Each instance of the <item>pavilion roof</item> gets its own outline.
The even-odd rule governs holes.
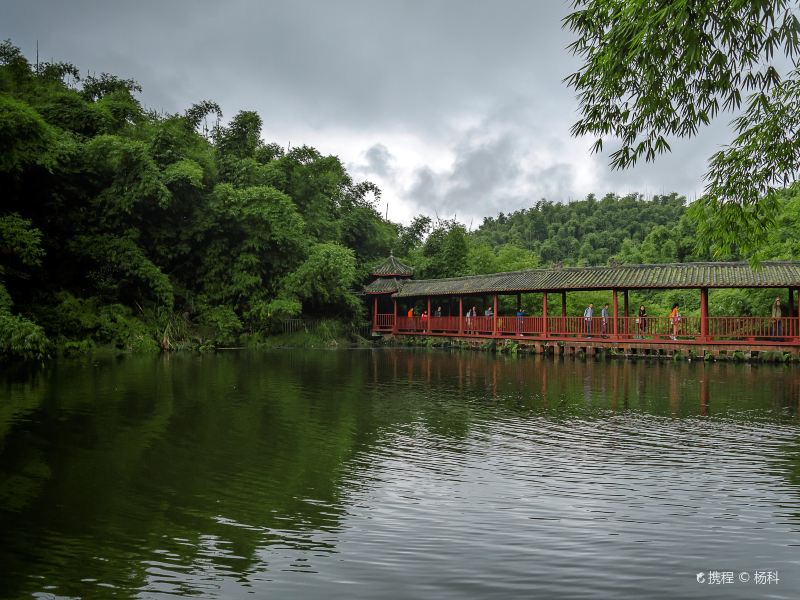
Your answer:
[[[364,293],[369,294],[384,294],[397,292],[400,288],[403,282],[393,278],[380,277],[364,287]]]
[[[413,273],[413,268],[403,263],[393,256],[393,253],[389,256],[373,270],[372,275],[379,277],[393,277],[397,276],[404,277],[410,277]]]
[[[757,270],[745,262],[730,263],[718,262],[579,267],[536,269],[493,274],[441,279],[395,281],[397,288],[396,297],[440,296],[491,293],[632,289],[724,288],[761,288],[800,287],[800,261],[782,262],[763,262]],[[370,293],[389,293],[369,290],[373,283],[364,290]]]

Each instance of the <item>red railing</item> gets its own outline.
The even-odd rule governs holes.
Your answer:
[[[613,318],[593,317],[589,319],[579,316],[520,317],[509,315],[501,315],[496,318],[487,316],[467,317],[397,317],[396,329],[398,333],[411,334],[458,335],[488,337],[494,335],[496,326],[497,335],[505,337],[516,336],[551,339],[576,338],[603,338],[626,340],[635,339],[655,341],[671,340],[682,341],[754,341],[767,343],[800,342],[800,320],[796,317],[785,317],[778,319],[767,317],[712,317],[708,319],[707,337],[703,337],[701,318],[696,316],[682,317],[675,322],[669,316],[621,317],[617,319],[615,332]],[[394,314],[377,314],[373,326],[376,331],[393,331],[395,323]]]
[[[377,331],[391,331],[394,325],[394,314],[377,314],[375,317],[375,326]]]

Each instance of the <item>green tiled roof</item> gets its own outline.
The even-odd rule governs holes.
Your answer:
[[[800,287],[800,261],[787,262],[764,262],[759,269],[753,270],[748,263],[695,263],[628,265],[596,267],[537,269],[494,274],[443,279],[396,281],[398,297],[439,296],[490,293],[504,293],[576,290],[709,288],[751,288]],[[368,293],[380,293],[370,289],[377,281],[367,287]]]
[[[379,277],[386,277],[395,276],[408,277],[413,274],[413,268],[412,268],[396,259],[392,254],[373,270],[372,275]]]
[[[387,278],[383,277],[375,280],[364,288],[364,293],[369,294],[383,294],[396,292],[400,288],[401,282],[394,278]]]

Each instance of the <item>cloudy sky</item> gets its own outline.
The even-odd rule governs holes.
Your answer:
[[[107,72],[139,81],[143,85],[142,102],[150,108],[176,113],[205,98],[217,101],[228,119],[241,110],[258,110],[264,121],[263,139],[286,146],[306,144],[340,157],[356,179],[371,179],[384,190],[378,207],[396,221],[407,222],[417,213],[457,219],[475,228],[485,217],[526,207],[543,198],[562,203],[594,194],[639,192],[648,196],[675,191],[692,198],[700,192],[707,158],[728,136],[726,123],[716,124],[698,139],[673,143],[673,154],[623,173],[609,171],[607,155],[590,156],[591,140],[570,138],[569,127],[577,119],[577,102],[561,80],[579,65],[565,49],[572,37],[559,25],[570,4],[561,0],[316,0],[196,2],[174,0],[154,2],[4,0],[0,5],[0,39],[9,38],[33,59],[38,39],[40,59],[72,61],[84,72]]]

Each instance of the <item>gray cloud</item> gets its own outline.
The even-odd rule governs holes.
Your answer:
[[[492,3],[460,0],[417,1],[387,0],[311,0],[200,2],[185,0],[110,3],[99,0],[48,1],[44,0],[7,0],[0,5],[0,38],[9,38],[32,57],[37,39],[42,59],[69,60],[85,71],[109,72],[141,81],[145,106],[176,113],[205,98],[219,102],[227,118],[242,109],[256,110],[264,117],[266,141],[314,145],[324,152],[340,155],[358,177],[378,180],[392,206],[406,205],[406,214],[419,211],[480,217],[527,206],[544,197],[561,202],[590,193],[676,190],[686,194],[699,189],[706,158],[728,134],[724,124],[704,132],[702,139],[676,144],[674,153],[652,165],[617,174],[607,170],[607,156],[589,157],[590,140],[576,144],[569,136],[569,127],[577,117],[577,101],[561,80],[579,64],[565,49],[572,37],[559,26],[571,3],[504,0]],[[447,164],[439,160],[447,152]]]
[[[368,149],[365,153],[365,157],[367,162],[366,169],[368,172],[375,173],[383,177],[387,177],[391,176],[393,169],[392,165],[394,158],[383,144],[375,144]]]

